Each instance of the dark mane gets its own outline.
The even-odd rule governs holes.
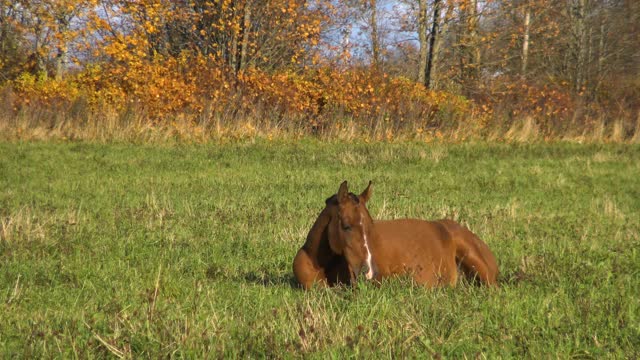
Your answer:
[[[334,194],[334,195],[326,199],[325,202],[327,206],[330,205],[338,205],[337,194]],[[349,193],[350,198],[357,204],[359,204],[359,200],[358,196],[352,193]]]

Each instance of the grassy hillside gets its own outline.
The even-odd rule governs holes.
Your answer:
[[[179,356],[267,355],[275,357],[380,354],[416,357],[529,356],[640,357],[640,146],[630,145],[541,144],[537,145],[355,144],[298,142],[158,146],[104,145],[78,143],[0,143],[0,356],[83,358],[91,356],[142,357]],[[455,289],[426,290],[400,278],[377,287],[362,283],[357,288],[320,290],[306,293],[292,286],[291,261],[328,196],[332,195],[345,178],[357,192],[373,179],[375,192],[369,206],[373,218],[421,217],[428,218],[452,217],[466,224],[489,244],[499,260],[501,288],[493,290],[463,284]]]

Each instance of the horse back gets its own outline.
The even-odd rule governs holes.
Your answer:
[[[373,245],[377,263],[382,277],[398,274],[411,274],[418,283],[425,283],[433,286],[447,284],[455,284],[457,277],[457,267],[455,261],[455,245],[450,233],[444,225],[438,222],[420,220],[416,219],[398,219],[400,220],[379,221],[375,222],[377,237]]]
[[[387,244],[402,247],[404,252],[409,248],[426,248],[438,252],[444,249],[451,247],[453,243],[449,231],[445,225],[435,221],[428,221],[416,219],[397,219],[397,220],[375,221],[375,227],[381,241]]]
[[[386,264],[388,269],[400,264],[411,264],[411,268],[421,267],[425,264],[442,264],[444,272],[451,272],[449,276],[451,282],[455,283],[456,275],[451,274],[458,271],[450,268],[459,265],[467,276],[471,278],[476,278],[489,285],[495,285],[498,272],[497,264],[495,257],[486,244],[467,228],[454,221],[446,219],[435,221],[430,221],[414,219],[400,219],[375,222],[378,238],[375,247],[381,263]],[[390,271],[394,273],[399,271]]]

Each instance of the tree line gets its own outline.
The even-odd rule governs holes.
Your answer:
[[[89,103],[123,108],[132,102],[158,120],[162,114],[220,112],[246,115],[257,108],[277,112],[275,116],[328,125],[336,117],[350,117],[370,125],[389,120],[397,126],[410,121],[429,127],[471,118],[478,122],[507,124],[527,115],[554,132],[569,126],[587,126],[595,120],[607,122],[621,121],[626,132],[633,132],[640,116],[640,2],[629,0],[334,0],[323,1],[305,0],[137,0],[0,0],[0,84],[24,95],[16,97],[14,109],[38,103],[74,101],[81,97]]]

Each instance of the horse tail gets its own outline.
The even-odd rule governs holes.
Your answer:
[[[442,220],[441,222],[450,232],[452,236],[456,250],[455,256],[457,262],[467,277],[478,280],[482,283],[489,286],[497,286],[497,277],[499,272],[496,258],[487,245],[481,239],[468,229],[451,220]]]

